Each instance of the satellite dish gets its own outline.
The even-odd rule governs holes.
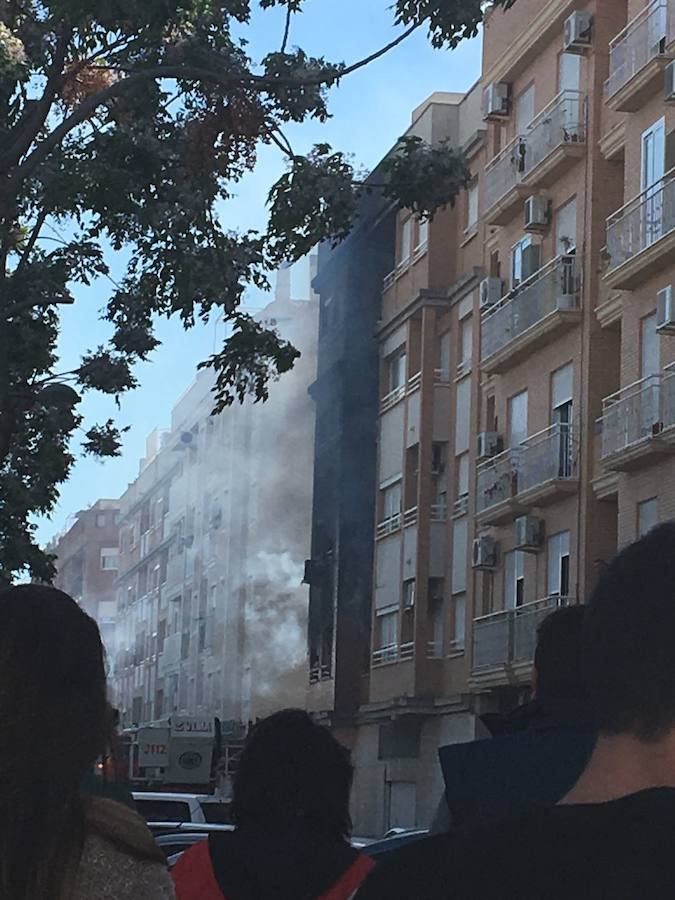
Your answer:
[[[182,443],[188,445],[193,441],[193,436],[192,432],[186,431],[188,432],[182,432],[180,439]]]

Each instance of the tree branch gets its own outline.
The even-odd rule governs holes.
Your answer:
[[[287,156],[292,160],[295,159],[295,154],[288,140],[279,129],[275,130],[270,129],[267,133],[273,143]]]
[[[423,22],[417,22],[411,26],[404,32],[384,47],[365,58],[349,66],[342,71],[339,76],[341,78],[354,72],[364,67],[385,55],[409,37]]]
[[[0,158],[0,169],[6,169],[16,163],[31,145],[46,122],[50,110],[63,76],[63,67],[68,46],[72,37],[72,29],[64,24],[61,28],[48,74],[48,79],[42,96],[36,103],[34,109],[27,113],[25,121],[18,124],[16,129],[18,133],[13,143]]]
[[[18,265],[14,273],[15,275],[20,273],[23,269],[34,247],[48,214],[47,208],[43,207],[40,211],[35,224],[33,228],[29,239],[23,251]]]
[[[285,53],[290,33],[290,28],[291,24],[292,14],[291,0],[287,0],[287,9],[286,14],[285,29],[280,50],[280,53]]]

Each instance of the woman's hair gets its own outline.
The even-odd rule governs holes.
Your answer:
[[[288,709],[274,714],[257,724],[248,738],[238,766],[233,789],[233,816],[238,827],[261,827],[273,832],[295,826],[308,827],[314,835],[332,839],[342,839],[350,833],[349,798],[353,775],[349,751],[339,743],[327,729],[317,724],[302,710]]]
[[[81,854],[84,837],[84,816],[79,794],[79,781],[104,750],[109,729],[104,653],[97,625],[67,594],[47,586],[23,585],[0,592],[0,900],[59,900],[66,895]]]

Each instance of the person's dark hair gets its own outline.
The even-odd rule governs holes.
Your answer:
[[[273,831],[295,826],[308,827],[316,835],[331,839],[342,839],[350,833],[349,798],[353,775],[349,751],[338,742],[326,728],[316,723],[303,710],[287,709],[274,714],[257,724],[248,738],[238,766],[233,789],[233,818],[238,827],[260,827]]]
[[[540,699],[584,700],[588,697],[587,684],[582,659],[582,634],[585,611],[583,606],[575,605],[560,608],[548,615],[538,627],[534,664],[537,675],[537,694]]]
[[[79,796],[79,781],[105,749],[106,735],[109,729],[104,654],[97,624],[67,594],[47,586],[21,585],[0,592],[0,811],[0,897],[4,900],[59,900],[67,891],[81,854],[84,837],[84,813]]]
[[[643,740],[658,739],[675,725],[675,522],[658,526],[638,541],[624,548],[604,570],[589,603],[584,629],[584,656],[592,702],[599,732],[609,734],[631,734]]]

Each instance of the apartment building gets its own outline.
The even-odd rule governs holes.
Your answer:
[[[226,735],[239,736],[248,722],[284,705],[304,705],[307,607],[307,590],[302,586],[303,564],[309,540],[314,413],[307,389],[315,375],[316,303],[290,299],[290,270],[279,272],[276,299],[257,315],[297,345],[303,355],[293,371],[271,386],[269,404],[242,403],[213,416],[213,374],[204,370],[174,406],[170,429],[152,433],[139,475],[122,498],[115,691],[125,724],[155,722],[173,713],[220,717]]]
[[[109,652],[113,647],[116,616],[115,585],[118,569],[119,501],[101,498],[90,507],[76,513],[70,526],[50,542],[46,552],[54,554],[57,571],[54,585],[74,598],[87,613],[97,621],[105,647]]]

